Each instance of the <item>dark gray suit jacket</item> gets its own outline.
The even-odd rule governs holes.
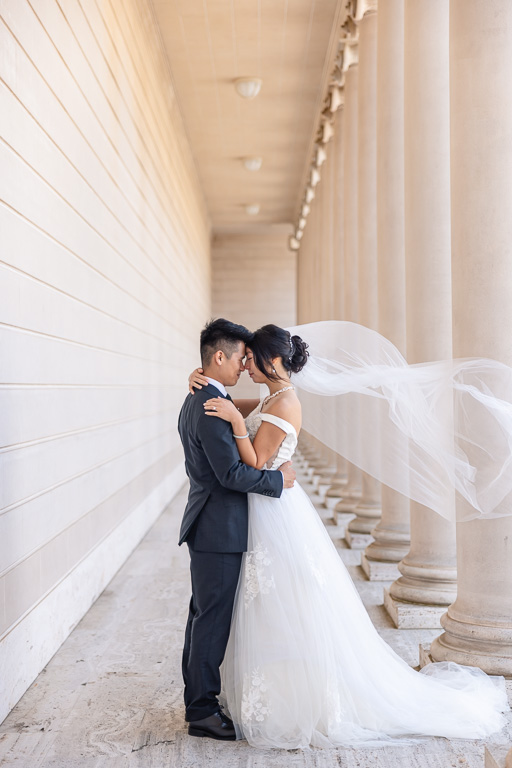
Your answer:
[[[206,400],[223,395],[211,383],[185,398],[179,417],[178,427],[185,454],[186,471],[190,481],[189,496],[181,527],[179,545],[186,541],[193,550],[207,552],[242,552],[247,550],[248,520],[248,492],[257,493],[273,497],[280,497],[283,487],[283,477],[281,472],[255,469],[244,464],[240,459],[230,423],[205,414],[203,405]]]

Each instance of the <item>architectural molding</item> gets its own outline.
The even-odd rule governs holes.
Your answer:
[[[322,108],[319,113],[308,156],[308,162],[301,187],[304,191],[298,204],[295,218],[296,222],[305,215],[302,211],[303,206],[312,202],[314,195],[311,188],[321,181],[321,173],[313,185],[310,177],[313,171],[317,172],[320,166],[316,159],[318,146],[328,144],[334,136],[335,129],[334,118],[335,113],[344,107],[344,96],[345,74],[349,68],[358,64],[359,54],[359,24],[364,15],[375,13],[377,9],[377,0],[345,0],[339,9],[337,30],[338,36],[334,54],[331,58],[330,74],[327,78],[323,89]],[[294,226],[294,234],[290,236],[289,244],[290,250],[299,250],[304,226],[299,227],[297,222]]]

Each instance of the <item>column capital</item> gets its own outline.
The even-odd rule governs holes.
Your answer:
[[[357,6],[355,16],[356,20],[360,21],[365,15],[369,15],[377,12],[378,0],[357,0]]]
[[[358,64],[359,58],[359,45],[358,40],[351,40],[350,42],[346,42],[343,48],[342,57],[341,68],[344,73],[350,67]]]

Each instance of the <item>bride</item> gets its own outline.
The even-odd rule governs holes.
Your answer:
[[[346,569],[312,503],[297,482],[278,499],[249,493],[249,536],[237,590],[229,640],[222,668],[222,703],[234,722],[238,738],[245,738],[252,746],[291,749],[312,746],[324,747],[404,743],[404,737],[433,736],[474,739],[487,737],[503,727],[508,706],[502,678],[491,678],[479,669],[448,663],[430,664],[419,672],[412,669],[381,639],[370,619]],[[268,385],[270,394],[262,400],[231,401],[218,397],[205,402],[205,413],[231,423],[242,462],[254,467],[275,469],[293,456],[301,426],[301,405],[289,377],[304,368],[308,359],[307,345],[300,337],[272,324],[258,329],[247,348],[246,369],[255,383]],[[189,379],[196,388],[206,382],[198,368]]]

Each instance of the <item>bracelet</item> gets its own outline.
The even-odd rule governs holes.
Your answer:
[[[236,439],[242,439],[247,438],[249,437],[249,433],[244,434],[246,435],[237,435],[233,434],[233,437]]]

